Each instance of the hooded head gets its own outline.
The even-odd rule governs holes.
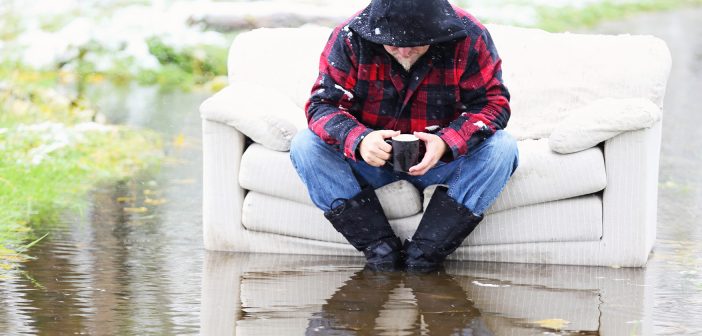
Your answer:
[[[369,6],[364,9],[357,17],[350,22],[349,27],[365,39],[375,43],[397,47],[411,47],[429,45],[452,40],[467,36],[467,32],[463,23],[459,18],[447,0],[372,0]]]

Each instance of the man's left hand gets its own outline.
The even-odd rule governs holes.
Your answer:
[[[409,175],[416,176],[420,176],[425,174],[429,170],[435,166],[439,160],[444,154],[448,148],[447,144],[438,136],[433,134],[421,132],[414,132],[415,136],[425,143],[426,152],[422,161],[409,169]]]

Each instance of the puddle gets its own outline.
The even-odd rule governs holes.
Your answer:
[[[446,273],[429,275],[378,274],[363,270],[360,258],[228,254],[202,250],[200,121],[196,108],[204,96],[193,94],[163,94],[147,88],[112,92],[102,110],[117,122],[157,129],[171,139],[168,160],[159,176],[140,176],[124,183],[102,187],[90,195],[92,205],[84,213],[67,215],[51,227],[51,236],[32,249],[33,260],[27,262],[8,279],[0,279],[0,333],[10,335],[33,334],[299,335],[364,334],[410,335],[468,334],[477,335],[663,335],[702,334],[702,225],[702,179],[698,172],[702,164],[702,141],[698,130],[702,117],[696,99],[702,88],[700,78],[702,42],[702,9],[647,15],[600,27],[601,32],[653,33],[668,40],[675,62],[666,103],[661,169],[658,243],[646,269],[476,263],[448,263]]]

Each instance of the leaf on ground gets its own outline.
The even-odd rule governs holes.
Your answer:
[[[172,183],[175,184],[195,184],[196,182],[196,180],[191,178],[192,179],[178,179],[172,180]]]
[[[130,202],[135,200],[135,197],[117,197],[116,201],[119,203],[125,203]]]
[[[541,327],[549,329],[557,330],[561,330],[571,322],[566,320],[560,319],[546,319],[544,320],[534,321],[534,323],[539,325]]]
[[[125,212],[132,213],[143,213],[148,211],[148,208],[144,207],[125,207],[124,210]]]
[[[161,205],[167,202],[166,199],[163,198],[157,199],[146,198],[144,201],[145,204],[150,205],[155,205],[153,206]]]
[[[185,136],[181,133],[180,133],[174,138],[173,143],[173,145],[178,148],[180,148],[184,147],[185,143]]]
[[[149,189],[145,189],[143,192],[143,194],[148,196],[149,195],[155,195],[159,194],[155,191]]]

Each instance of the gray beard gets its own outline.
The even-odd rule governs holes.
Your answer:
[[[403,61],[395,59],[398,61],[398,62],[405,70],[409,72],[414,63],[415,62],[413,62],[409,60],[403,60]]]

